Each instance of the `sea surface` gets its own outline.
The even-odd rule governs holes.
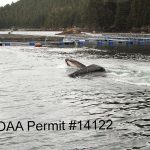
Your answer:
[[[81,48],[38,48],[26,46],[13,46],[11,47],[0,47],[0,120],[6,123],[6,128],[9,121],[13,121],[14,127],[19,120],[24,128],[24,131],[19,130],[15,131],[0,131],[0,149],[5,150],[57,150],[132,150],[136,149],[143,150],[150,150],[150,54],[128,53],[119,53],[118,51],[113,55],[105,49]],[[95,64],[100,65],[106,68],[107,72],[105,76],[92,75],[92,74],[76,78],[71,78],[67,75],[77,69],[68,67],[65,63],[65,58],[72,58],[77,60],[86,65]],[[27,131],[26,127],[28,121],[34,121],[37,123],[58,123],[63,121],[66,123],[65,130],[56,131],[48,130],[37,131],[35,128]],[[99,121],[97,124],[97,129],[94,128],[93,123],[97,119],[106,121],[111,119],[113,123],[111,129],[99,130]],[[69,130],[69,123],[71,120],[82,121],[83,128],[80,130],[79,126],[73,130]],[[84,125],[89,121],[90,125],[89,131]],[[4,127],[0,121],[0,130]],[[109,125],[106,123],[105,127]]]

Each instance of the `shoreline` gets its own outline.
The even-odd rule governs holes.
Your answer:
[[[79,28],[81,32],[85,32],[95,34],[93,33],[98,34],[106,34],[104,33],[108,34],[106,33],[112,34],[116,33],[117,35],[117,33],[128,34],[147,34],[145,35],[149,34],[150,36],[150,31],[148,30],[149,31],[145,31],[139,28],[129,30],[125,31],[119,31],[115,30],[117,31],[114,30],[110,31],[104,30],[88,29],[83,28]],[[60,32],[65,31],[65,28],[57,28],[50,29],[40,28],[39,29],[33,28],[19,28],[21,29],[17,28],[19,29],[11,28],[13,29],[9,28],[7,30],[7,28],[5,29],[0,29],[1,33],[2,31],[6,31],[10,32],[11,30],[16,32],[27,31],[40,31],[38,32],[42,31],[40,32],[45,31],[45,32],[48,31],[46,32],[56,31]],[[74,29],[72,28],[66,28],[67,29]]]
[[[14,34],[0,34],[0,42],[22,42],[37,41],[35,42],[42,41],[46,41],[44,40],[49,41],[58,41],[63,40],[63,37],[59,36],[45,36],[41,35],[43,36],[37,35],[28,35]]]

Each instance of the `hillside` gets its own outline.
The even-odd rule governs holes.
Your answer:
[[[93,30],[108,31],[122,31],[135,30],[139,29],[149,33],[150,19],[150,0],[123,0],[125,1],[119,0],[21,0],[16,3],[12,3],[12,5],[8,5],[0,8],[0,28],[9,28],[13,27],[20,28],[42,28],[46,29],[47,28],[56,29],[69,27],[76,26]]]

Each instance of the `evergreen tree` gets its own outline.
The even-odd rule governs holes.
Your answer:
[[[84,27],[91,29],[98,29],[106,31],[112,27],[118,31],[127,30],[134,27],[138,27],[139,28],[150,25],[150,0],[21,0],[11,4],[4,7],[0,7],[0,28],[9,28],[13,27],[20,28],[63,28],[75,26]]]
[[[117,5],[116,12],[115,21],[115,25],[116,29],[120,30],[124,30],[128,28],[127,17],[128,19],[130,8],[130,2],[132,1],[128,0],[124,1],[120,1],[118,0]]]

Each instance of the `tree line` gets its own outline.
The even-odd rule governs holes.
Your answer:
[[[13,27],[18,28],[49,28],[54,29],[71,27],[76,26],[83,28],[95,30],[106,31],[127,31],[134,28],[139,28],[146,27],[150,26],[150,0],[21,0],[11,4],[4,7],[0,7],[0,29]]]

